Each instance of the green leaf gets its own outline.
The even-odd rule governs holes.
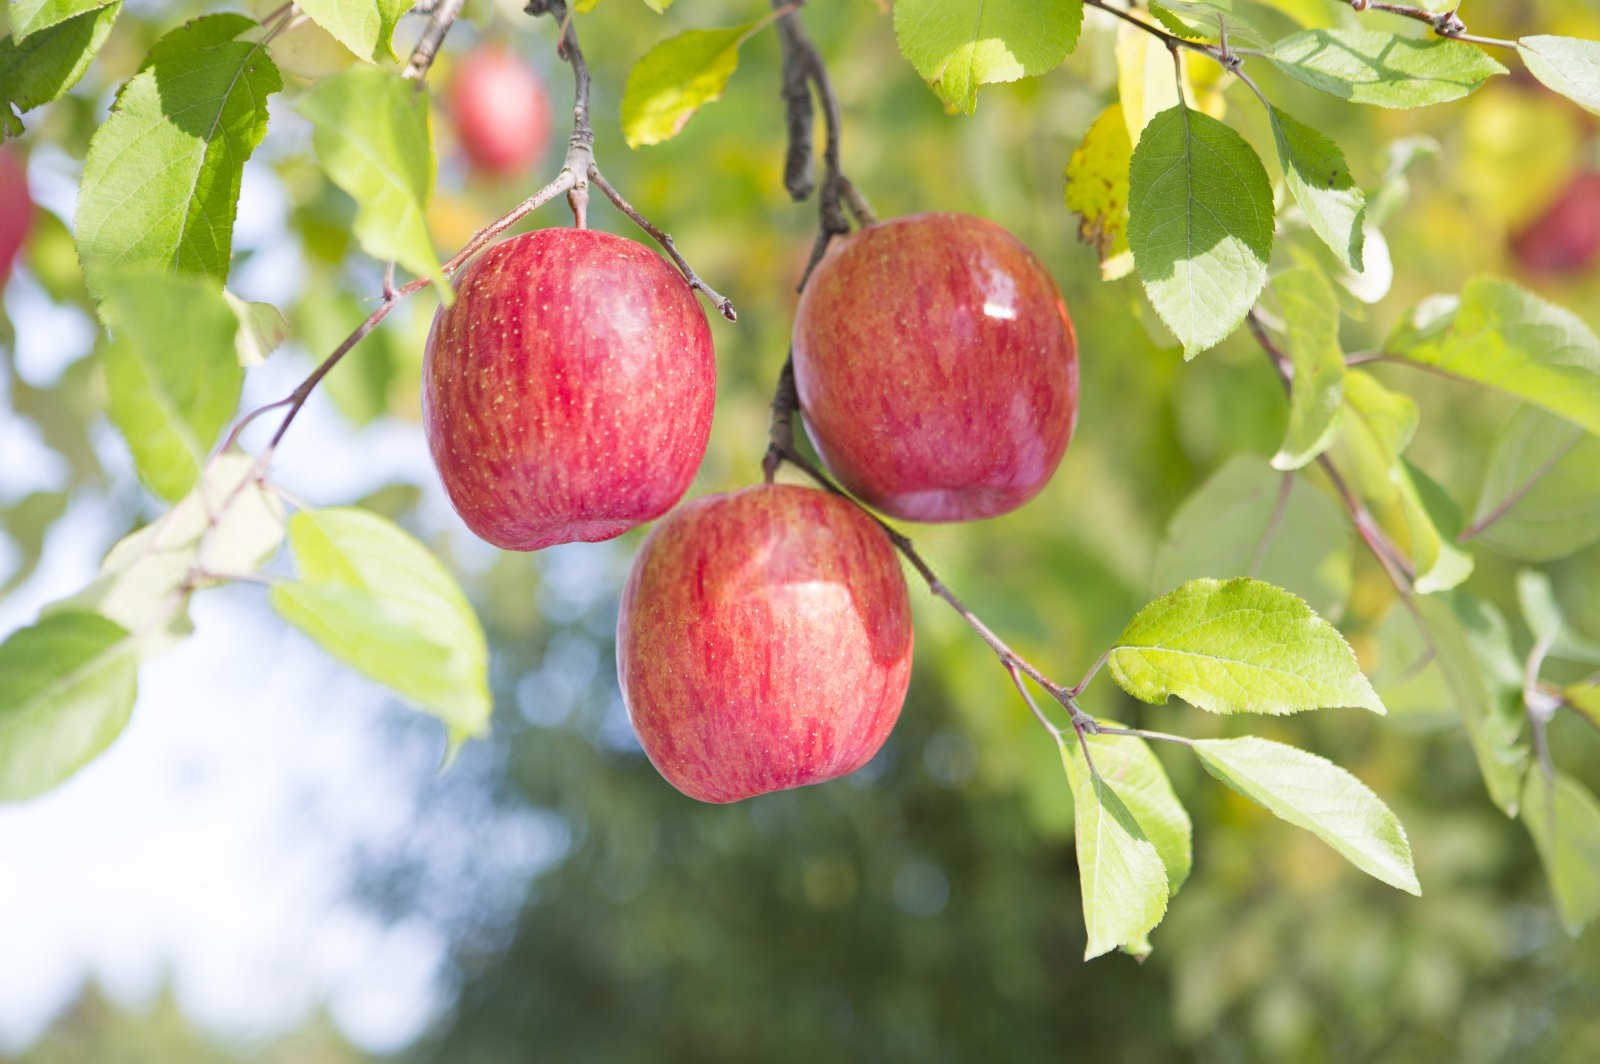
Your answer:
[[[1403,457],[1394,473],[1416,573],[1413,585],[1418,593],[1429,594],[1459,586],[1471,575],[1475,564],[1471,556],[1454,545],[1462,529],[1459,508],[1442,487],[1417,466]]]
[[[1600,437],[1588,434],[1582,427],[1532,406],[1523,406],[1515,413],[1494,442],[1466,538],[1477,540],[1501,553],[1524,561],[1545,561],[1564,557],[1600,539]]]
[[[90,609],[125,627],[137,641],[140,658],[147,659],[164,651],[193,631],[187,619],[187,606],[194,590],[232,578],[254,574],[276,553],[285,535],[283,505],[259,478],[254,458],[238,454],[224,454],[211,461],[197,486],[162,517],[118,541],[105,558],[98,577],[83,590],[49,609]]]
[[[0,599],[13,589],[20,586],[33,575],[43,557],[45,539],[55,523],[66,511],[70,497],[69,491],[36,491],[28,494],[0,509],[0,529],[14,549],[14,564],[4,579],[0,579]]]
[[[1223,122],[1180,105],[1157,114],[1145,128],[1133,152],[1130,175],[1128,238],[1138,272],[1154,307],[1182,343],[1187,359],[1221,341],[1239,325],[1265,285],[1273,234],[1272,188],[1263,165],[1247,142]]]
[[[243,167],[266,130],[268,96],[281,88],[280,76],[261,45],[231,39],[256,24],[243,16],[227,14],[201,17],[159,39],[142,69],[123,86],[109,116],[91,139],[76,211],[78,250],[90,290],[99,298],[106,297],[105,270],[146,265],[224,280],[228,272],[234,216]]]
[[[128,442],[141,478],[156,494],[177,500],[193,486],[217,438],[237,408],[243,377],[234,346],[239,322],[216,286],[204,280],[145,269],[104,272],[107,289],[101,312],[114,339],[104,353],[111,418]]]
[[[1357,273],[1364,270],[1363,253],[1365,237],[1366,196],[1356,183],[1337,144],[1317,130],[1298,121],[1276,107],[1269,110],[1273,133],[1283,170],[1286,186],[1305,215],[1311,227],[1344,266]]]
[[[138,664],[127,632],[114,622],[93,613],[74,611],[45,616],[35,625],[13,632],[0,647],[0,801],[14,801],[35,796],[56,786],[102,752],[125,727],[134,702]]]
[[[1336,295],[1317,269],[1303,265],[1284,272],[1273,279],[1272,290],[1285,325],[1286,348],[1294,369],[1291,389],[1289,422],[1285,440],[1270,464],[1278,470],[1291,470],[1303,467],[1323,452],[1332,440],[1344,390],[1345,365],[1339,337],[1340,317]]]
[[[1068,732],[1063,737],[1059,748],[1073,798],[1076,849],[1087,938],[1085,961],[1123,945],[1140,953],[1147,952],[1146,934],[1159,923],[1167,907],[1170,874],[1159,849],[1146,835],[1137,818],[1107,777],[1090,775],[1074,733]]]
[[[1594,727],[1600,730],[1600,683],[1581,683],[1567,686],[1563,691],[1562,695],[1567,704]]]
[[[1517,51],[1531,74],[1552,90],[1576,102],[1592,113],[1600,114],[1600,41],[1545,35],[1521,37],[1517,42]]]
[[[1421,894],[1404,828],[1389,808],[1357,778],[1326,759],[1289,745],[1254,737],[1194,741],[1192,745],[1207,771],[1241,794],[1256,801],[1278,817],[1314,833],[1361,870],[1383,882],[1414,895]]]
[[[1558,913],[1568,933],[1576,937],[1600,912],[1600,802],[1576,780],[1557,771],[1552,780],[1530,771],[1523,792],[1523,816],[1549,878]]]
[[[0,39],[0,123],[10,118],[12,107],[24,112],[58,98],[79,80],[103,44],[122,6],[118,0],[95,10],[86,11],[32,35],[20,42],[10,35]]]
[[[1192,578],[1252,576],[1283,587],[1304,598],[1319,615],[1335,617],[1342,613],[1351,588],[1352,551],[1350,526],[1336,503],[1325,493],[1292,474],[1274,473],[1261,458],[1251,455],[1235,455],[1179,506],[1155,555],[1153,590],[1162,593]]]
[[[270,303],[243,300],[225,289],[222,295],[235,314],[238,325],[235,347],[239,364],[248,368],[262,363],[288,336],[288,324],[281,312]]]
[[[1348,706],[1384,713],[1384,706],[1357,665],[1354,653],[1337,630],[1296,595],[1258,580],[1238,578],[1232,580],[1198,579],[1185,584],[1142,609],[1114,644],[1107,661],[1118,684],[1135,697],[1157,705],[1173,695],[1211,712],[1283,714],[1318,708]]]
[[[1065,201],[1068,208],[1079,215],[1079,239],[1097,249],[1100,258],[1102,280],[1112,280],[1123,276],[1133,268],[1127,240],[1128,208],[1128,179],[1132,148],[1120,103],[1113,103],[1094,120],[1065,168]]]
[[[299,110],[314,124],[313,140],[319,160],[330,179],[353,198],[358,206],[353,229],[364,251],[381,261],[394,261],[417,276],[430,276],[445,299],[451,297],[427,229],[425,211],[433,186],[434,160],[426,96],[414,91],[414,83],[378,69],[358,66],[320,81],[300,99]]]
[[[687,31],[659,43],[637,62],[627,76],[621,107],[621,121],[626,142],[633,148],[662,142],[676,136],[698,108],[719,98],[737,66],[739,46],[768,20],[760,20],[729,28]]]
[[[289,533],[299,572],[297,581],[275,584],[269,597],[276,610],[343,662],[410,699],[445,722],[455,734],[480,735],[486,731],[491,705],[487,682],[487,649],[484,634],[467,600],[451,576],[431,553],[392,522],[366,511],[346,508],[299,512],[291,519]]]
[[[1476,601],[1458,591],[1448,595],[1420,597],[1415,601],[1438,663],[1465,728],[1491,799],[1509,816],[1515,816],[1529,755],[1527,747],[1519,740],[1523,715],[1517,711],[1516,666],[1512,664],[1512,677],[1498,677],[1501,667],[1492,634],[1484,631],[1492,616]]]
[[[1262,48],[1269,42],[1230,0],[1165,0],[1160,3],[1152,2],[1147,5],[1152,15],[1172,32],[1187,39],[1219,42],[1225,25],[1229,45],[1254,49]]]
[[[894,27],[900,50],[951,112],[974,113],[978,86],[1016,80],[1045,73],[1059,65],[1077,44],[1083,15],[1081,0],[895,0]]]
[[[1534,570],[1524,570],[1518,573],[1516,583],[1518,600],[1523,616],[1536,640],[1544,644],[1547,655],[1587,664],[1600,665],[1600,645],[1577,633],[1567,625],[1556,597],[1550,577],[1545,573]]]
[[[1600,341],[1579,317],[1509,282],[1483,276],[1467,282],[1454,315],[1440,319],[1413,343],[1405,343],[1413,335],[1403,330],[1395,339],[1400,342],[1387,353],[1435,367],[1529,401],[1600,435]]]
[[[1186,811],[1174,792],[1163,767],[1146,742],[1138,737],[1097,733],[1084,738],[1096,769],[1104,781],[1125,805],[1144,835],[1157,849],[1167,874],[1169,896],[1175,895],[1188,878],[1192,863],[1192,826]]]
[[[9,0],[9,24],[18,42],[37,32],[87,12],[93,11],[108,5],[109,0]]]
[[[1402,393],[1389,390],[1367,373],[1352,370],[1345,375],[1344,405],[1340,411],[1334,447],[1335,460],[1354,485],[1357,492],[1385,516],[1404,526],[1416,575],[1415,586],[1419,592],[1430,593],[1455,587],[1469,576],[1473,567],[1471,556],[1456,548],[1439,528],[1429,506],[1410,467],[1400,457],[1416,431],[1419,415],[1414,401]]]
[[[1367,29],[1311,29],[1290,35],[1274,44],[1267,55],[1284,73],[1319,90],[1354,102],[1393,108],[1421,107],[1457,99],[1474,91],[1492,76],[1507,73],[1506,68],[1475,46],[1454,40],[1425,40]]]
[[[181,559],[186,564],[220,577],[254,574],[276,553],[286,533],[283,504],[262,479],[255,459],[245,454],[221,454],[209,463],[200,482],[165,515],[121,540],[111,549],[102,565],[102,574],[127,575],[149,560],[161,556]],[[134,616],[123,617],[102,603],[101,611],[134,630],[139,626]]]
[[[410,10],[412,4],[406,0],[300,0],[299,6],[303,12],[359,58],[379,62],[394,58],[392,35],[400,17]]]

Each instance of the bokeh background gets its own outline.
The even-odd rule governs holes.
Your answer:
[[[980,641],[916,586],[917,665],[902,722],[877,760],[849,780],[724,807],[699,806],[661,782],[635,744],[616,688],[612,640],[617,594],[638,536],[523,555],[496,553],[467,534],[440,493],[416,420],[418,368],[432,305],[426,292],[395,314],[332,375],[280,449],[274,477],[310,504],[360,501],[400,520],[443,555],[469,591],[491,637],[494,731],[441,774],[442,730],[330,660],[272,616],[258,587],[212,590],[195,600],[196,638],[144,669],[133,724],[110,751],[52,794],[0,810],[0,1058],[42,1064],[90,1061],[920,1060],[1600,1060],[1600,932],[1564,935],[1527,833],[1491,806],[1448,705],[1424,695],[1387,719],[1329,712],[1249,728],[1311,748],[1350,768],[1393,806],[1409,830],[1425,895],[1415,900],[1362,877],[1319,843],[1223,790],[1189,759],[1158,750],[1195,821],[1196,867],[1141,965],[1119,954],[1085,965],[1068,792],[1054,751]],[[1276,450],[1286,411],[1277,377],[1245,336],[1185,365],[1131,279],[1105,284],[1063,201],[1062,168],[1116,81],[1110,21],[1091,16],[1076,54],[1047,78],[983,91],[975,118],[949,117],[896,51],[890,18],[867,0],[813,0],[804,11],[844,107],[846,168],[882,216],[938,209],[982,213],[1019,234],[1051,267],[1078,324],[1083,376],[1078,434],[1050,488],[1023,511],[977,525],[913,529],[924,555],[995,629],[1061,681],[1080,676],[1152,592],[1153,553],[1182,499],[1232,455]],[[31,243],[5,289],[0,339],[0,634],[87,582],[110,543],[155,513],[106,417],[95,335],[67,230],[87,139],[153,39],[210,4],[130,0],[112,39],[73,96],[31,115],[21,144],[38,208]],[[626,0],[611,0],[579,23],[594,78],[596,152],[610,177],[740,309],[737,327],[712,318],[720,373],[716,427],[694,492],[730,490],[758,478],[767,410],[816,216],[784,195],[776,41],[769,31],[748,42],[727,92],[666,145],[629,152],[615,117],[629,65],[669,32],[756,18],[759,0],[678,0],[665,20]],[[1260,70],[1268,94],[1341,143],[1361,184],[1389,189],[1387,298],[1348,304],[1347,349],[1371,349],[1409,306],[1483,271],[1510,275],[1600,325],[1600,272],[1526,275],[1507,244],[1577,174],[1600,165],[1595,121],[1520,77],[1501,78],[1465,101],[1414,113],[1351,107]],[[245,172],[231,289],[285,308],[295,336],[247,381],[246,406],[281,396],[374,305],[380,277],[348,237],[353,205],[314,168],[306,123],[279,97],[267,139]],[[1421,401],[1423,427],[1410,456],[1466,505],[1509,402],[1397,366],[1374,371]],[[555,171],[560,144],[527,179],[490,183],[468,173],[441,110],[434,234],[446,254]],[[484,0],[452,35],[431,80],[439,87],[475,40],[502,40],[542,73],[560,117],[571,99],[550,28]],[[1600,34],[1594,0],[1541,0],[1465,10],[1474,32]],[[1357,552],[1342,627],[1382,680],[1376,631],[1394,596],[1371,559]],[[1138,707],[1102,681],[1089,694],[1091,712],[1198,737],[1232,727],[1184,706]],[[1578,628],[1600,636],[1600,548],[1557,566],[1557,594]],[[1566,770],[1600,787],[1600,737],[1560,717],[1551,739]],[[1252,97],[1227,87],[1228,118],[1261,148],[1271,144]],[[1513,569],[1481,554],[1473,589],[1509,606]],[[1337,4],[1305,0],[1297,14],[1313,25],[1351,16]],[[1396,141],[1427,147],[1402,178],[1390,180]],[[629,234],[629,222],[597,200],[591,224]],[[528,224],[565,224],[556,204]]]

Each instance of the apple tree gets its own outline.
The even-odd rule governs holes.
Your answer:
[[[226,583],[256,584],[284,621],[446,726],[449,753],[487,732],[492,708],[489,642],[448,561],[376,506],[304,504],[273,475],[305,404],[327,391],[354,420],[388,410],[396,384],[411,388],[441,482],[467,529],[510,552],[613,538],[655,520],[622,596],[616,651],[623,695],[641,744],[668,781],[693,797],[724,802],[835,777],[867,764],[890,736],[910,683],[914,611],[924,653],[949,653],[951,623],[993,659],[986,710],[1031,719],[1070,799],[1088,958],[1119,949],[1142,958],[1194,859],[1187,790],[1168,781],[1177,760],[1316,838],[1375,880],[1416,895],[1426,885],[1383,787],[1287,740],[1274,717],[1327,709],[1330,730],[1423,702],[1447,706],[1477,765],[1484,798],[1532,835],[1561,920],[1574,934],[1600,914],[1600,807],[1565,736],[1600,727],[1595,543],[1600,542],[1600,341],[1579,313],[1508,277],[1426,267],[1448,290],[1410,292],[1407,256],[1448,258],[1462,231],[1389,239],[1409,209],[1516,175],[1416,173],[1435,146],[1410,118],[1513,77],[1542,93],[1529,115],[1600,113],[1600,42],[1535,26],[1512,38],[1473,33],[1475,11],[1355,0],[901,0],[839,16],[830,4],[607,0],[254,2],[137,20],[118,0],[11,0],[0,48],[0,266],[15,256],[52,299],[93,311],[99,350],[55,390],[11,379],[13,414],[40,422],[63,453],[89,454],[89,428],[109,419],[144,489],[149,519],[109,549],[97,579],[0,643],[0,799],[22,801],[56,787],[111,745],[134,709],[140,664],[185,638],[191,598]],[[1059,584],[991,611],[940,562],[988,542],[994,524],[907,531],[904,522],[1092,521],[1117,539],[1118,478],[1160,499],[1165,531],[1142,548],[1149,601],[1093,620],[1098,642],[1040,636]],[[1078,232],[1084,248],[1044,250],[939,194],[919,140],[894,160],[898,114],[916,112],[991,185],[1025,184],[1019,139],[1055,134],[1062,100],[1074,116],[1032,233]],[[250,168],[267,161],[281,178],[313,277],[282,306],[236,295],[235,227]],[[1136,455],[1073,470],[1073,448],[1106,448],[1157,382],[1210,441],[1193,477],[1157,484]],[[734,113],[734,95],[764,101],[762,188],[792,200],[742,211],[740,240],[710,239],[735,161],[694,156],[695,131]],[[1583,268],[1600,244],[1592,176],[1512,244],[1523,272]],[[1501,419],[1465,473],[1444,454],[1477,445],[1430,419],[1438,379]],[[73,165],[72,217],[31,209],[20,158],[48,143]],[[570,110],[505,52],[454,45],[473,31],[538,48],[571,79]],[[245,404],[251,378],[287,344],[317,358],[287,393]],[[34,559],[65,494],[11,504],[6,528]],[[761,380],[767,415],[711,419]],[[986,132],[987,110],[1002,109],[1025,133],[1009,142]],[[1275,425],[1269,455],[1240,442],[1262,421]],[[680,503],[698,470],[702,485],[746,490]],[[909,605],[905,572],[944,613]],[[1382,584],[1351,577],[1355,543]],[[447,93],[429,78],[441,57],[457,76]],[[565,147],[544,151],[553,114]],[[505,203],[488,213],[463,188]],[[981,586],[986,565],[955,565]]]

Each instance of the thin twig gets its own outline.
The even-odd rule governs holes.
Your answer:
[[[244,429],[258,417],[274,409],[286,406],[290,408],[274,433],[262,457],[267,460],[315,387],[348,352],[367,335],[404,299],[427,285],[429,278],[416,278],[392,292],[308,377],[287,396],[252,410],[240,419],[218,449],[219,454],[235,445]],[[441,267],[441,272],[449,279],[478,251],[534,210],[570,187],[571,175],[564,170],[557,178],[523,201],[505,215],[478,231],[466,245]]]
[[[939,578],[908,537],[859,503],[830,477],[795,449],[792,433],[792,414],[799,406],[793,390],[793,373],[781,375],[779,395],[774,400],[773,438],[762,465],[775,469],[776,463],[787,462],[807,475],[821,487],[854,503],[883,531],[897,551],[906,559],[923,579],[932,595],[945,601],[990,648],[1007,668],[1015,667],[1035,682],[1071,713],[1075,724],[1088,717],[1076,703],[1077,691],[1071,691],[1053,681],[1034,665],[1015,651],[991,629]],[[789,426],[788,431],[780,430],[779,425]]]
[[[430,9],[428,22],[414,46],[402,76],[417,82],[418,92],[427,75],[447,34],[462,10],[465,0],[439,0]]]
[[[1083,0],[1085,6],[1100,9],[1158,39],[1170,49],[1183,48],[1209,55],[1221,62],[1221,51],[1216,47],[1202,42],[1192,41],[1164,30],[1102,0]]]
[[[1470,34],[1458,13],[1459,6],[1450,10],[1439,12],[1416,6],[1371,0],[1343,0],[1346,4],[1358,12],[1374,10],[1418,21],[1428,25],[1438,37],[1498,47],[1515,48],[1517,42],[1496,38],[1486,37]]]
[[[641,215],[605,178],[597,166],[591,163],[587,176],[613,203],[621,211],[656,241],[670,257],[692,289],[702,292],[713,303],[724,318],[731,322],[738,320],[736,311],[731,301],[712,288],[695,272],[677,249],[672,237]]]
[[[1051,721],[1038,705],[1031,693],[1027,689],[1022,675],[1016,663],[1011,661],[1004,661],[1003,664],[1017,689],[1037,720],[1059,743],[1062,738],[1061,729]]]

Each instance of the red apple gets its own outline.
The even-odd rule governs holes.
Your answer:
[[[863,767],[882,746],[898,717],[908,685],[913,641],[906,584],[892,546],[882,530],[862,510],[836,495],[789,485],[762,485],[731,494],[702,497],[675,510],[646,536],[622,594],[616,642],[619,678],[630,718],[644,750],[664,777],[687,796],[720,804],[832,779]]]
[[[0,145],[0,284],[8,278],[11,266],[24,242],[31,225],[33,205],[28,191],[26,173],[23,162],[9,147]]]
[[[563,228],[526,233],[497,243],[472,260],[457,278],[455,302],[437,311],[427,340],[422,383],[423,422],[434,461],[459,516],[480,537],[503,549],[534,550],[560,542],[605,540],[664,513],[682,496],[700,464],[709,436],[715,392],[715,356],[705,315],[683,277],[655,253],[634,241],[594,230]]]
[[[1561,274],[1579,273],[1593,264],[1600,253],[1600,172],[1589,172],[1578,175],[1539,216],[1513,237],[1511,244],[1513,253],[1522,267],[1531,272]]]
[[[548,94],[538,75],[519,59],[499,46],[485,45],[470,52],[457,69],[449,88],[449,100],[457,136],[471,164],[479,170],[497,176],[520,174],[532,168],[546,150],[552,127]]]
[[[1051,477],[1067,446],[1076,419],[1078,380],[1075,334],[1065,306],[1047,270],[1021,241],[990,221],[960,214],[923,214],[876,224],[837,242],[810,279],[797,307],[792,358],[799,397],[810,436],[827,465],[853,494],[886,514],[918,521],[972,520],[1010,512],[1037,494]]]

